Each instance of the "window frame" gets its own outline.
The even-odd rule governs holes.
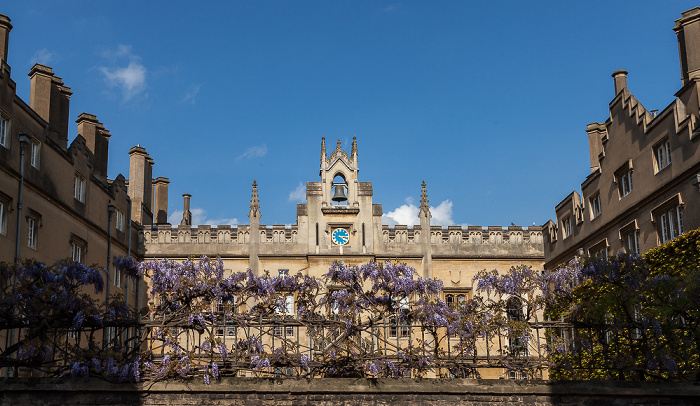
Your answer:
[[[669,137],[666,137],[658,143],[653,146],[654,155],[655,173],[658,173],[672,164],[671,156],[671,152],[670,143]]]
[[[4,112],[0,110],[0,146],[5,147],[3,148],[10,149],[10,144],[9,139],[10,141],[11,127],[11,119]]]
[[[1,192],[0,193],[0,235],[7,236],[8,227],[9,219],[9,212],[12,210],[11,205],[12,201],[10,197]]]
[[[74,199],[82,203],[85,203],[86,193],[86,178],[79,173],[77,171],[74,176]]]
[[[41,215],[33,210],[29,209],[29,213],[26,217],[27,227],[27,247],[34,250],[38,250],[38,232],[40,227],[42,226],[41,221]]]
[[[30,154],[30,165],[36,169],[40,169],[41,151],[41,142],[33,138],[31,139]]]
[[[589,198],[590,209],[591,219],[595,219],[599,217],[602,213],[602,210],[600,194],[601,193],[597,192]]]
[[[608,242],[606,238],[592,245],[588,250],[589,257],[602,259],[603,260],[607,260],[609,257],[609,246]]]
[[[572,217],[569,213],[568,215],[564,216],[561,221],[562,227],[562,231],[563,239],[565,239],[569,237],[573,234],[572,231]]]
[[[124,232],[124,213],[120,209],[116,209],[115,212],[115,227],[117,231]]]
[[[633,190],[633,182],[632,178],[633,168],[632,161],[630,158],[626,163],[617,170],[614,175],[614,182],[618,184],[618,189],[619,199],[623,198],[630,194]]]

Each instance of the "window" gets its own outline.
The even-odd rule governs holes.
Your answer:
[[[677,237],[683,233],[683,213],[681,205],[677,205],[668,209],[664,210],[660,216],[660,236],[661,243],[665,243]]]
[[[399,298],[395,297],[392,298],[393,302],[393,307],[396,312],[396,315],[389,317],[389,324],[390,328],[389,335],[391,337],[410,337],[410,328],[403,316],[409,311],[409,299],[406,295]]]
[[[33,140],[31,142],[31,147],[30,160],[31,166],[38,169],[40,164],[40,149],[41,145],[39,141]]]
[[[562,220],[562,226],[563,238],[566,238],[570,236],[572,232],[571,217],[570,215],[565,217]]]
[[[593,219],[598,217],[602,214],[601,203],[600,194],[596,193],[594,196],[589,199],[591,212],[591,219]]]
[[[40,224],[40,216],[32,211],[30,211],[30,215],[27,216],[27,229],[28,235],[27,233],[28,238],[27,239],[28,247],[33,249],[37,249],[38,231]]]
[[[10,209],[10,201],[9,197],[5,196],[4,194],[0,193],[0,235],[7,235],[8,221],[8,213]]]
[[[453,309],[459,308],[465,304],[467,299],[467,293],[450,293],[445,295],[445,300],[448,306]]]
[[[615,172],[615,180],[618,184],[618,190],[620,199],[626,196],[631,192],[633,188],[632,175],[632,163],[631,158],[628,162]]]
[[[79,201],[85,203],[85,179],[81,174],[76,173],[74,177],[74,198]]]
[[[668,137],[659,144],[654,147],[655,155],[655,159],[656,171],[658,172],[666,167],[671,164],[670,145]]]
[[[72,260],[76,262],[84,262],[85,248],[85,243],[77,238],[74,238],[71,243]]]
[[[121,232],[124,232],[124,213],[120,210],[116,209],[116,229]]]
[[[506,314],[509,322],[525,322],[526,319],[522,301],[516,297],[511,297],[506,303],[507,307]],[[512,333],[509,339],[509,343],[510,351],[515,354],[527,355],[527,349],[525,341],[520,337]],[[517,331],[518,329],[513,329]]]
[[[120,288],[122,280],[121,269],[115,267],[113,270],[114,274],[114,286]]]
[[[626,252],[629,253],[639,254],[639,249],[638,240],[639,230],[634,230],[624,235],[623,240],[625,247]]]
[[[9,148],[9,136],[10,132],[9,119],[4,116],[0,113],[0,146],[7,148]]]
[[[606,260],[608,257],[608,246],[607,239],[605,239],[592,246],[589,250],[589,256],[595,258]]]
[[[288,316],[294,314],[294,295],[289,294],[283,297],[285,298],[279,297],[280,301],[284,298],[283,308],[277,307],[275,309],[275,313],[279,315],[283,315]]]

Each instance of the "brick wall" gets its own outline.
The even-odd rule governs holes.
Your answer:
[[[0,405],[4,406],[81,404],[86,405],[229,405],[350,405],[354,406],[399,404],[403,406],[418,405],[483,405],[520,404],[555,405],[624,405],[632,403],[636,405],[695,405],[700,403],[700,383],[598,382],[553,382],[482,380],[433,380],[385,379],[378,383],[362,379],[333,379],[295,380],[240,378],[225,379],[208,386],[198,382],[161,382],[150,385],[113,384],[94,378],[87,382],[80,379],[6,379],[0,379]]]

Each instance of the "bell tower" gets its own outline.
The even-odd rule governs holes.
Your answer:
[[[337,141],[336,148],[327,157],[326,152],[325,137],[323,137],[321,148],[321,166],[320,170],[321,182],[323,190],[323,206],[344,206],[357,208],[359,206],[358,195],[358,189],[357,146],[356,137],[353,137],[352,147],[350,155],[343,151],[341,141]]]
[[[359,182],[358,177],[358,154],[356,137],[353,137],[350,153],[343,150],[341,141],[338,140],[334,149],[327,154],[325,137],[321,142],[320,171],[320,182],[307,182],[307,204],[298,207],[298,224],[308,223],[309,253],[351,255],[371,253],[374,243],[375,219],[372,201],[372,182]],[[381,228],[381,212],[377,217]]]

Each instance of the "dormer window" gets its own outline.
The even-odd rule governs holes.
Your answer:
[[[563,238],[566,238],[570,236],[572,232],[572,224],[571,217],[572,216],[568,215],[561,220],[561,225],[563,234]]]

